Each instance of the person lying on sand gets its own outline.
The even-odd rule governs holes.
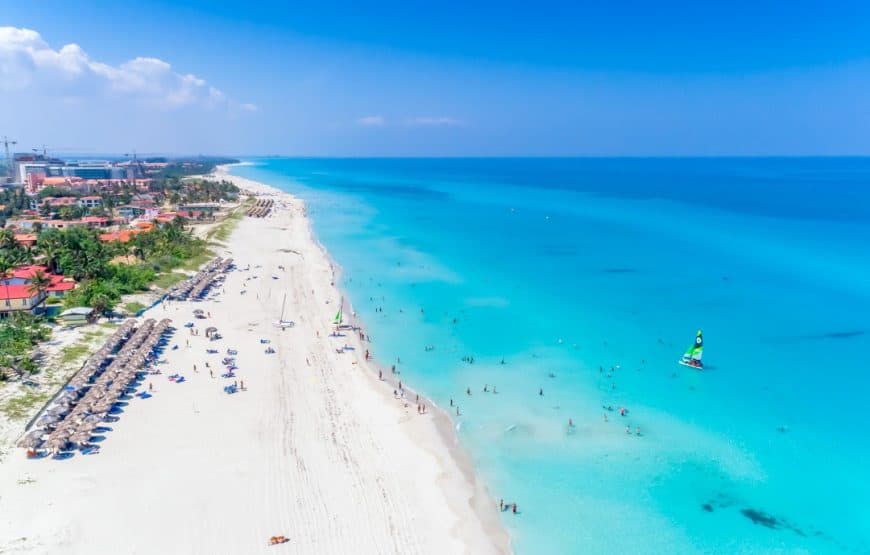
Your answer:
[[[280,536],[272,536],[269,541],[269,545],[277,545],[289,542],[289,539],[282,535]]]

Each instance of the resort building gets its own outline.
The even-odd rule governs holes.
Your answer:
[[[98,207],[102,205],[102,197],[93,195],[95,196],[86,196],[78,198],[77,201],[78,206],[90,209]]]
[[[62,298],[76,286],[73,279],[50,273],[46,266],[34,265],[17,267],[0,280],[0,318],[5,318],[15,312],[26,311],[36,314],[44,301],[50,297]],[[49,279],[49,284],[42,290],[35,289],[32,279],[40,272]]]

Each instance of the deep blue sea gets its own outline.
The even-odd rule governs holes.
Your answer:
[[[373,351],[383,365],[397,364],[402,378],[447,409],[452,398],[463,414],[453,419],[493,497],[518,503],[520,514],[504,513],[503,520],[520,555],[595,553],[870,553],[870,230],[870,159],[257,159],[232,171],[299,195],[307,201],[317,235],[343,269],[343,285],[373,340]],[[705,334],[704,372],[676,364],[700,327]]]

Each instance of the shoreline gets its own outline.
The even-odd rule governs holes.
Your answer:
[[[376,364],[362,356],[366,346],[355,333],[335,332],[331,321],[342,295],[334,280],[337,266],[315,236],[300,198],[248,180],[241,186],[277,200],[271,215],[241,218],[232,233],[214,247],[217,255],[235,260],[236,268],[201,300],[167,301],[147,310],[139,319],[170,319],[175,330],[156,361],[140,369],[145,373],[134,394],[117,403],[87,442],[100,446],[94,451],[66,450],[61,457],[27,458],[21,448],[0,459],[0,553],[157,553],[370,553],[495,555],[511,552],[510,540],[497,509],[457,441],[450,419],[431,402],[425,415],[410,409],[410,402],[394,397],[389,382],[378,380]],[[274,325],[279,317],[296,322],[291,329]],[[286,544],[269,545],[274,537],[286,537]],[[106,509],[118,514],[107,527]],[[214,327],[221,337],[207,337]]]
[[[470,455],[459,439],[453,422],[447,411],[429,398],[403,383],[403,388],[412,394],[420,396],[420,400],[426,405],[428,413],[432,416],[433,430],[448,458],[460,474],[462,479],[472,492],[469,497],[460,493],[465,489],[461,488],[448,500],[455,504],[466,503],[480,520],[486,532],[494,542],[500,553],[512,553],[510,538],[495,509],[496,501],[479,478]],[[364,330],[365,326],[354,310],[351,298],[339,284],[342,268],[319,239],[314,231],[312,222],[307,214],[307,206],[302,199],[265,183],[234,175],[228,171],[230,167],[248,165],[251,163],[242,162],[238,164],[219,165],[211,174],[214,178],[223,179],[231,182],[243,190],[247,189],[257,193],[289,198],[302,204],[309,238],[329,264],[332,272],[333,283],[332,287],[337,291],[354,318],[357,328]],[[367,361],[359,360],[358,365],[363,368],[369,376],[377,380],[379,371],[383,373],[383,382],[395,389],[400,381],[394,378],[388,368],[378,362],[375,355]],[[355,338],[355,344],[360,342]]]

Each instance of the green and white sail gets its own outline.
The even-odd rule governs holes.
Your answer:
[[[343,308],[343,297],[340,302],[340,306],[335,316],[334,323],[335,325],[339,325],[341,324],[343,320],[343,316],[342,312]]]
[[[702,330],[698,329],[694,343],[687,349],[682,358],[682,362],[691,364],[694,366],[701,366],[703,351],[703,339]]]

